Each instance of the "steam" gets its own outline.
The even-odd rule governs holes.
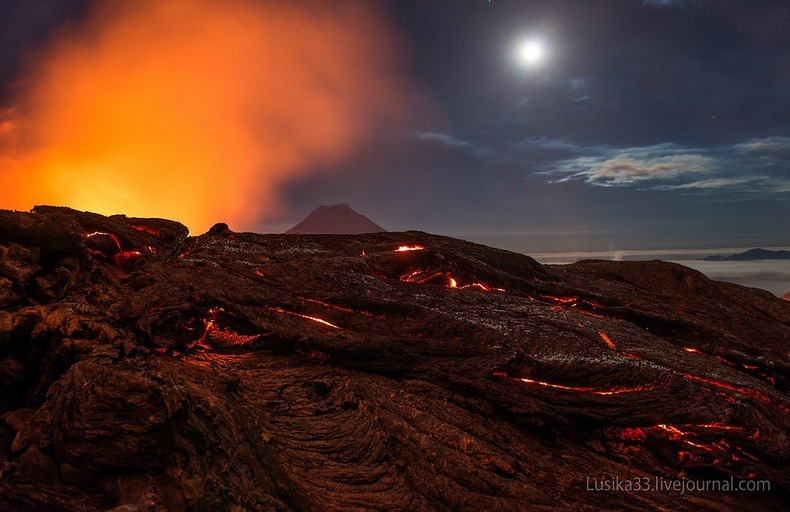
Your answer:
[[[199,233],[219,220],[243,227],[278,210],[281,203],[278,191],[285,183],[343,159],[375,127],[402,121],[414,98],[408,85],[398,77],[396,39],[387,23],[364,2],[279,2],[259,0],[98,0],[86,20],[61,32],[27,64],[13,105],[0,114],[0,208],[28,209],[35,204],[60,204],[96,212],[165,217],[180,220]]]

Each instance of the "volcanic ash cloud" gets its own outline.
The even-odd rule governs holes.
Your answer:
[[[36,54],[30,55],[18,83],[13,104],[0,111],[0,208],[28,209],[35,204],[61,204],[91,211],[182,219],[193,231],[202,231],[220,219],[242,228],[278,209],[278,189],[287,182],[341,161],[374,129],[404,121],[416,99],[412,87],[399,77],[398,39],[384,19],[365,2],[268,2],[248,0],[135,0],[97,2],[83,22],[62,29]]]

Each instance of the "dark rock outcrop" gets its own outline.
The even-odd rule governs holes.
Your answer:
[[[0,211],[0,510],[362,510],[780,510],[790,499],[790,304],[764,292],[709,280],[696,271],[671,263],[586,261],[567,266],[543,266],[523,255],[418,232],[342,236],[233,233],[224,226],[190,239],[182,225],[168,221],[101,216],[46,206],[29,213]],[[772,490],[764,492],[594,490],[597,483],[620,481],[723,481],[750,484],[766,479]]]
[[[286,234],[361,234],[383,232],[387,231],[366,217],[350,208],[349,204],[339,204],[328,206],[321,206],[309,214],[307,218],[286,232]]]

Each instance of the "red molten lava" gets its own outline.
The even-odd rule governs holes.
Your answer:
[[[117,249],[118,250],[111,253],[102,252],[101,250],[89,249],[89,253],[95,256],[102,256],[106,258],[111,259],[120,267],[124,268],[132,262],[136,261],[143,256],[141,252],[136,250],[125,251],[118,236],[112,233],[96,231],[92,232],[86,233],[86,238],[105,237],[111,239],[114,243]],[[155,249],[149,252],[154,253]]]
[[[689,380],[700,383],[715,388],[734,392],[745,395],[771,405],[775,405],[780,410],[786,413],[790,413],[790,408],[778,402],[778,400],[768,396],[754,389],[733,385],[722,381],[688,374],[684,376]]]
[[[318,300],[302,297],[297,297],[303,301],[313,303],[321,306],[329,308],[348,313],[354,313],[373,318],[383,319],[386,318],[384,315],[375,315],[371,313],[366,311],[347,308],[339,306]]]
[[[583,299],[577,296],[558,296],[543,294],[538,294],[535,296],[527,295],[532,300],[536,299],[543,301],[547,301],[554,304],[550,309],[559,311],[566,310],[569,308],[573,311],[583,314],[600,318],[604,318],[604,316],[591,312],[601,308],[601,304],[595,301],[587,299]]]
[[[116,235],[112,233],[95,231],[95,232],[86,233],[86,238],[92,238],[98,236],[105,236],[111,238],[116,244],[119,251],[123,251],[122,245],[119,239]]]
[[[156,228],[144,225],[133,225],[132,228],[141,232],[144,232],[159,238],[161,238],[162,234],[160,230]]]
[[[659,424],[650,427],[630,428],[621,429],[617,434],[619,438],[625,441],[642,442],[646,440],[649,435],[684,444],[687,449],[678,451],[678,457],[681,462],[690,462],[704,456],[709,463],[718,464],[728,461],[738,462],[743,458],[758,460],[755,456],[747,452],[739,446],[731,444],[724,439],[718,439],[712,442],[708,440],[709,436],[718,432],[740,432],[744,433],[748,430],[744,427],[717,423],[708,424],[685,424],[681,425]],[[756,428],[748,435],[749,439],[757,439],[761,433]]]
[[[242,335],[230,329],[220,327],[218,322],[222,316],[229,316],[229,313],[222,308],[218,307],[213,307],[208,310],[207,315],[203,320],[205,328],[202,336],[197,342],[198,345],[210,345],[223,347],[244,346],[248,345],[260,339],[260,335]]]
[[[459,285],[458,280],[453,277],[449,272],[433,272],[420,269],[402,274],[399,279],[406,282],[414,282],[420,284],[441,284],[449,288],[460,289],[476,288],[488,292],[498,291],[499,292],[506,292],[506,289],[491,286],[477,281],[463,285]]]
[[[599,335],[601,338],[610,348],[615,349],[617,348],[610,338],[607,334],[603,332],[599,332]]]
[[[424,246],[418,245],[408,246],[404,245],[399,247],[398,247],[395,252],[417,251],[424,250],[425,248]]]
[[[306,315],[294,312],[288,311],[278,307],[270,307],[266,306],[266,309],[280,313],[286,314],[310,320],[314,322],[322,324],[335,329],[342,329],[342,328],[320,318]]]
[[[615,387],[605,388],[581,387],[550,383],[522,377],[511,377],[505,372],[498,371],[493,373],[494,376],[501,377],[527,384],[532,384],[557,389],[599,395],[613,395],[643,391],[649,391],[657,388],[655,385],[643,385],[631,387],[613,386]]]

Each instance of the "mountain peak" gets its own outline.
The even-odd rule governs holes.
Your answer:
[[[286,234],[357,234],[387,231],[375,223],[367,217],[355,211],[346,203],[332,205],[322,205],[312,212],[301,222],[286,232]]]

